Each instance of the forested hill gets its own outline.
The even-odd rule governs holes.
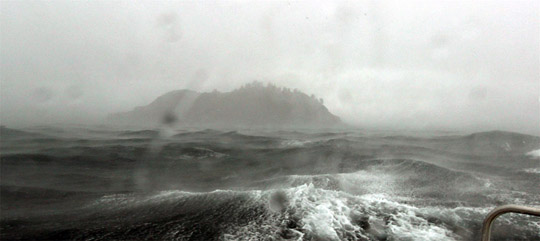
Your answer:
[[[281,88],[271,84],[265,85],[258,82],[253,82],[230,92],[220,92],[216,91],[204,93],[200,93],[188,90],[178,90],[169,92],[159,97],[151,103],[145,106],[137,107],[132,111],[112,114],[109,119],[113,124],[123,124],[147,126],[163,123],[194,126],[223,127],[331,127],[341,124],[340,118],[332,114],[324,105],[322,100],[312,95],[310,96],[297,90],[291,90],[287,88]]]

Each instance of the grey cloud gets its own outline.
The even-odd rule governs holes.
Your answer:
[[[361,127],[376,128],[446,128],[462,130],[501,129],[540,134],[540,66],[540,18],[538,1],[441,2],[437,1],[370,1],[250,2],[168,2],[136,1],[73,2],[3,1],[0,10],[1,35],[0,66],[1,122],[8,125],[39,124],[39,120],[50,122],[95,122],[112,112],[128,110],[135,106],[146,104],[169,90],[188,88],[199,91],[229,91],[255,79],[300,90],[323,98],[327,107],[348,122]]]
[[[167,12],[169,13],[164,13],[160,14],[157,18],[157,27],[163,29],[165,32],[165,40],[169,42],[175,42],[179,41],[182,35],[180,22],[179,21],[179,17],[177,13],[173,12]]]

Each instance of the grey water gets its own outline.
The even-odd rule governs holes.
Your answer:
[[[479,240],[482,219],[493,207],[504,204],[540,205],[540,160],[538,156],[540,137],[509,132],[454,133],[442,132],[423,133],[350,130],[270,130],[266,129],[218,130],[209,129],[125,130],[95,127],[43,127],[21,129],[2,128],[0,134],[1,207],[0,240],[322,240]],[[509,214],[498,219],[493,229],[494,240],[540,240],[540,218]]]

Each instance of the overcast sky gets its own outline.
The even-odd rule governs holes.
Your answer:
[[[540,28],[539,1],[399,1],[304,2],[206,1],[199,2],[111,1],[0,1],[1,43],[0,95],[2,124],[11,126],[68,122],[94,122],[112,112],[129,110],[138,105],[145,105],[160,95],[171,90],[186,88],[201,91],[229,91],[253,80],[273,83],[322,97],[330,111],[350,123],[366,128],[480,130],[498,129],[540,134]]]

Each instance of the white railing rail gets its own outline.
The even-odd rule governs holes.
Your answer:
[[[506,213],[514,213],[525,214],[529,215],[540,216],[540,209],[538,208],[529,207],[516,205],[503,205],[496,208],[489,213],[484,220],[482,230],[482,241],[489,241],[491,234],[491,227],[494,220],[499,216]]]

